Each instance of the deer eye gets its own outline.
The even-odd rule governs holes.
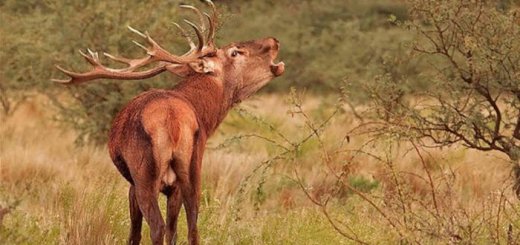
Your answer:
[[[240,53],[236,50],[234,50],[231,54],[232,57],[235,57]]]

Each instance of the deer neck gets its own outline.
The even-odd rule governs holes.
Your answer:
[[[195,111],[202,128],[203,128],[208,136],[213,134],[233,105],[233,95],[225,87],[223,82],[216,78],[205,75],[198,75],[188,78],[179,84],[172,90],[180,97],[182,97],[190,103]]]

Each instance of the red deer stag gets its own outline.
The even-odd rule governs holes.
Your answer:
[[[128,28],[146,40],[149,47],[135,43],[146,50],[147,56],[139,59],[130,59],[104,54],[108,59],[127,64],[126,68],[114,69],[102,65],[96,52],[80,53],[94,68],[82,74],[56,67],[71,78],[64,80],[53,80],[66,84],[78,84],[97,79],[108,79],[131,80],[150,78],[164,71],[168,71],[184,79],[171,90],[151,90],[138,95],[121,110],[113,122],[108,142],[110,157],[121,174],[130,182],[129,201],[131,224],[129,244],[139,244],[141,237],[141,228],[143,215],[150,227],[153,244],[163,244],[164,234],[168,244],[176,243],[176,229],[179,211],[183,203],[187,216],[189,244],[199,244],[197,225],[201,187],[201,163],[206,141],[214,132],[232,106],[247,98],[265,85],[271,80],[284,72],[284,62],[274,63],[279,50],[279,43],[274,37],[230,44],[221,48],[217,48],[214,41],[217,22],[216,8],[211,1],[206,1],[212,8],[213,12],[211,16],[192,6],[180,6],[195,12],[200,20],[199,27],[186,19],[185,22],[192,27],[198,39],[198,44],[193,43],[181,25],[176,24],[192,49],[182,55],[173,55],[157,44],[148,33],[142,33],[130,27]],[[165,224],[158,205],[159,191],[167,196],[167,219]],[[141,68],[156,64],[147,70]],[[207,31],[205,18],[209,25]]]

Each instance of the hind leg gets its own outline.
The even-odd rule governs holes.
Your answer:
[[[129,191],[129,207],[130,211],[131,227],[130,234],[128,242],[128,244],[132,245],[139,244],[141,239],[142,217],[143,219],[143,217],[138,205],[136,196],[135,191],[135,186],[131,184]]]
[[[176,173],[178,173],[178,177],[187,218],[188,230],[188,240],[190,245],[199,245],[199,237],[197,225],[197,222],[199,210],[199,203],[201,192],[201,178],[200,173],[205,141],[198,137],[195,142],[190,160],[184,165],[189,167],[186,169],[176,169]]]
[[[162,245],[164,240],[165,226],[158,203],[158,197],[161,186],[165,180],[168,182],[168,178],[164,179],[167,175],[169,164],[171,162],[172,154],[172,145],[167,131],[164,127],[154,128],[152,124],[149,134],[152,141],[152,152],[153,162],[148,162],[142,163],[143,168],[138,171],[139,177],[134,177],[137,184],[136,187],[137,200],[140,208],[146,220],[150,227],[151,237],[153,244]]]
[[[150,227],[150,234],[153,245],[163,245],[164,231],[165,226],[160,210],[157,199],[159,194],[150,186],[142,186],[136,185],[136,192],[137,202],[142,213],[145,219]]]
[[[182,198],[180,188],[178,185],[174,185],[172,192],[168,194],[167,201],[167,211],[166,234],[166,243],[170,245],[171,244],[176,244],[177,236],[177,229],[178,217],[182,203]]]

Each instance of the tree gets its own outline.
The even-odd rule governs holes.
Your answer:
[[[506,8],[499,2],[479,0],[444,1],[428,0],[410,0],[410,20],[397,24],[414,32],[417,36],[411,46],[412,57],[422,57],[428,60],[432,68],[421,75],[430,82],[429,90],[420,92],[408,97],[394,96],[402,93],[401,84],[406,82],[406,78],[396,78],[389,73],[378,77],[378,85],[370,87],[378,121],[375,125],[384,125],[385,133],[397,133],[417,140],[425,147],[442,147],[461,143],[466,147],[482,151],[496,151],[504,153],[513,164],[517,184],[515,189],[520,196],[520,115],[520,10],[516,8]],[[373,128],[369,130],[374,133],[380,133],[384,131]]]

